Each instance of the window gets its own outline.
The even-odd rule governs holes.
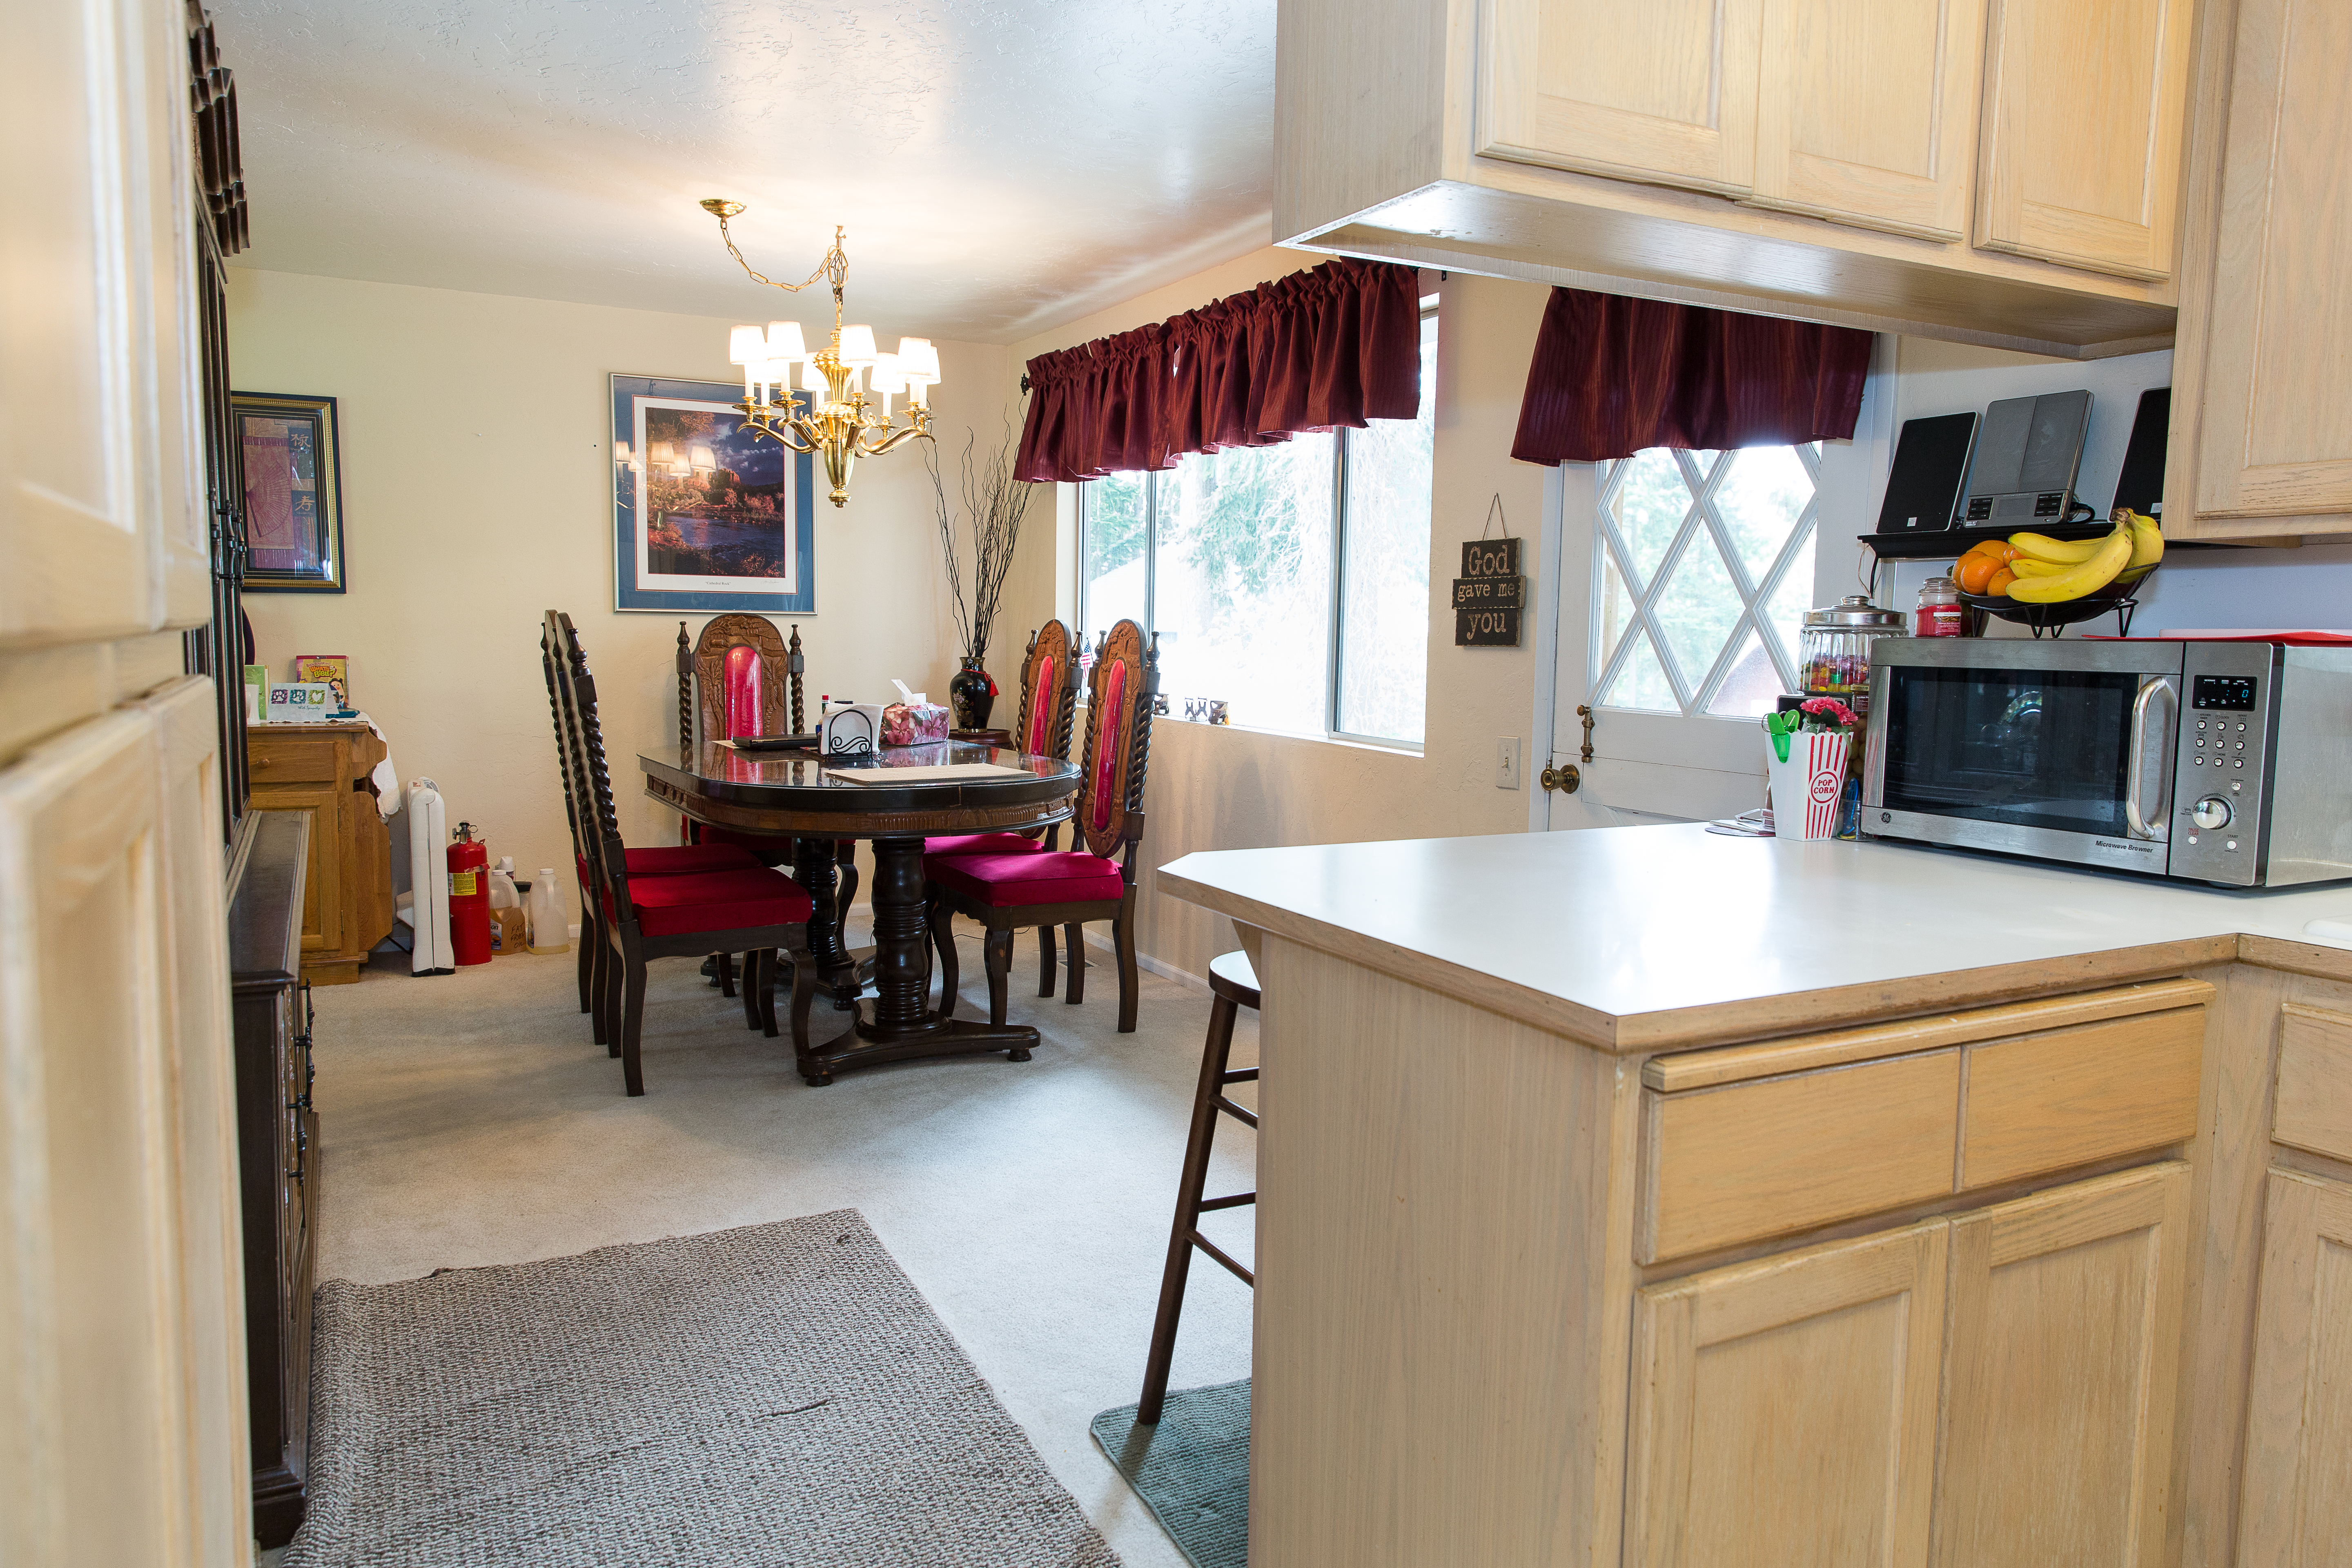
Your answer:
[[[1089,640],[1123,617],[1160,637],[1161,690],[1180,715],[1187,697],[1225,700],[1233,723],[1290,732],[1418,744],[1423,734],[1437,320],[1433,300],[1423,302],[1421,401],[1416,419],[1375,421],[1369,428],[1300,435],[1276,446],[1190,455],[1164,473],[1112,475],[1080,485],[1080,629]]]
[[[1814,444],[1715,452],[1648,449],[1599,468],[1595,616],[1601,704],[1673,714],[1752,717],[1771,711],[1780,692],[1798,690],[1795,657],[1801,622],[1811,594],[1820,447]]]

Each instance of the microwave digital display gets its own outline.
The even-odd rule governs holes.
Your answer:
[[[2251,711],[2256,709],[2257,679],[2252,677],[2207,675],[2197,675],[2192,681],[2192,709]]]

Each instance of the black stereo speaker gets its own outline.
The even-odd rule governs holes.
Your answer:
[[[1944,531],[1951,528],[1977,435],[1979,416],[1971,412],[1906,420],[1898,436],[1876,531],[1881,535]]]
[[[1964,513],[1964,525],[2013,527],[2067,521],[2093,400],[2087,389],[1995,401],[1988,408],[1970,467]]]
[[[2169,413],[2169,387],[2145,390],[2140,399],[2112,504],[2161,519]]]

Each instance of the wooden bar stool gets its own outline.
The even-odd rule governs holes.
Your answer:
[[[1218,1113],[1229,1114],[1255,1130],[1258,1115],[1226,1097],[1225,1086],[1259,1079],[1258,1069],[1226,1069],[1238,1008],[1258,1009],[1261,991],[1246,953],[1235,952],[1218,956],[1209,965],[1213,1005],[1158,1308],[1136,1423],[1156,1426],[1160,1418],[1192,1248],[1199,1248],[1254,1289],[1254,1273],[1201,1235],[1197,1220],[1203,1212],[1255,1205],[1255,1192],[1206,1199],[1202,1196]]]

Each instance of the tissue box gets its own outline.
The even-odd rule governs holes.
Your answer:
[[[883,709],[881,725],[881,744],[886,747],[905,747],[944,742],[948,737],[950,714],[947,707],[925,702],[899,702],[888,704]]]

